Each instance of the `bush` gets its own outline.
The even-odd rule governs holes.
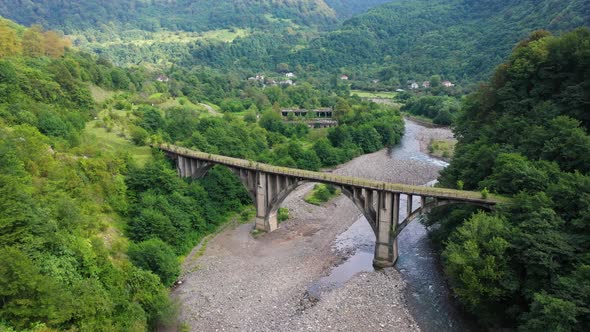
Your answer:
[[[278,211],[278,222],[282,222],[289,219],[289,212],[288,208],[279,208]]]
[[[151,239],[135,244],[131,244],[128,250],[128,255],[131,261],[137,266],[145,270],[151,271],[158,276],[164,285],[171,286],[176,280],[180,273],[180,265],[172,248],[160,239]]]
[[[134,144],[139,145],[145,145],[147,142],[149,137],[149,133],[144,129],[140,127],[134,126],[131,130],[131,138]]]

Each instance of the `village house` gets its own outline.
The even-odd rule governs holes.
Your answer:
[[[456,85],[451,82],[447,80],[446,80],[441,83],[441,84],[446,87],[453,87]]]
[[[333,110],[330,108],[325,108],[323,109],[306,110],[304,109],[282,109],[281,114],[285,123],[295,123],[303,121],[309,128],[329,128],[338,126],[338,120],[332,119],[333,115]]]
[[[422,87],[427,89],[431,87],[431,83],[429,81],[425,81],[422,83]]]
[[[170,79],[166,76],[164,75],[159,75],[156,80],[160,82],[168,82],[169,80]]]
[[[279,84],[282,85],[293,85],[293,81],[291,80],[285,80],[283,81],[279,81]]]
[[[419,87],[418,83],[414,82],[412,82],[409,84],[409,88],[412,89],[418,89]]]
[[[248,80],[253,81],[264,81],[264,76],[260,75],[256,75],[255,77],[249,77]]]
[[[340,78],[342,80],[347,80],[350,78],[346,75],[341,75]]]
[[[284,75],[289,78],[294,78],[295,76],[295,74],[291,72],[289,72]]]

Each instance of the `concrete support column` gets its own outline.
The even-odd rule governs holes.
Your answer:
[[[178,156],[178,163],[177,167],[178,167],[179,174],[181,177],[185,177],[186,176],[185,161],[185,157],[181,156]]]
[[[271,232],[278,228],[278,220],[276,210],[275,212],[271,211],[270,203],[272,199],[272,195],[276,189],[276,177],[272,175],[261,172],[257,172],[256,179],[257,177],[256,196],[256,217],[255,228],[262,231]]]
[[[396,228],[399,221],[399,216],[400,194],[388,192],[379,192],[378,195],[377,227],[375,253],[373,264],[376,268],[392,267],[395,263],[398,257],[398,252],[397,239],[394,235],[395,228]]]
[[[268,205],[267,198],[267,178],[265,173],[257,172],[256,177],[257,181],[256,186],[256,220],[255,227],[257,230],[268,231],[265,221],[266,214]]]

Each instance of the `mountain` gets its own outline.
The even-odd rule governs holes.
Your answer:
[[[328,5],[336,12],[339,17],[350,17],[356,14],[366,11],[371,8],[392,1],[390,0],[325,0],[326,4]]]
[[[493,68],[504,60],[517,42],[535,30],[546,29],[555,33],[590,24],[590,2],[586,0],[495,0],[486,1],[464,0],[395,0],[345,21],[339,29],[325,34],[294,54],[289,55],[288,60],[294,64],[306,65],[311,64],[330,71],[342,68],[353,69],[373,65],[373,71],[369,73],[384,81],[390,80],[395,83],[404,84],[407,79],[425,79],[433,75],[441,75],[448,79],[468,81],[479,80],[487,77]],[[359,75],[368,74],[365,68]]]
[[[322,0],[155,0],[151,1],[139,0],[87,0],[73,1],[51,0],[7,0],[0,3],[0,15],[26,25],[38,23],[46,27],[63,30],[66,34],[88,29],[95,29],[102,25],[115,25],[130,29],[138,29],[152,31],[162,28],[172,30],[199,31],[229,27],[261,27],[282,19],[291,20],[297,24],[310,25],[323,25],[336,23],[336,12]],[[344,3],[350,8],[350,1],[337,1]]]

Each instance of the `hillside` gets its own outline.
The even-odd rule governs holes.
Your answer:
[[[287,19],[303,25],[323,25],[335,23],[336,13],[322,0],[204,0],[194,1],[188,0],[168,1],[160,0],[152,1],[130,0],[117,1],[107,0],[83,0],[79,1],[39,0],[26,1],[18,0],[7,0],[0,3],[0,15],[26,25],[38,24],[55,29],[63,30],[66,34],[87,30],[99,29],[104,25],[117,27],[122,30],[136,29],[150,31],[162,29],[186,31],[202,31],[230,27],[263,27],[273,23],[278,19]]]
[[[347,20],[340,29],[326,34],[314,41],[306,48],[287,58],[292,62],[303,65],[311,64],[330,71],[344,67],[350,70],[373,64],[371,74],[382,80],[403,85],[407,79],[425,79],[437,73],[450,80],[473,81],[485,78],[493,68],[504,60],[517,42],[534,30],[546,29],[557,33],[577,27],[590,24],[590,2],[583,0],[496,0],[489,1],[457,0],[418,0],[414,1],[396,0]],[[361,75],[368,75],[366,68]]]
[[[547,32],[535,33],[518,45],[505,63],[499,66],[491,80],[465,99],[455,129],[458,139],[454,158],[438,180],[444,186],[494,192],[513,197],[512,204],[488,213],[466,207],[444,208],[427,219],[438,224],[432,234],[441,246],[444,267],[456,295],[463,305],[491,330],[518,326],[518,331],[585,331],[590,321],[590,199],[590,119],[587,112],[590,82],[590,30],[579,29],[559,37],[549,36]]]
[[[379,5],[385,3],[392,1],[390,0],[325,0],[326,4],[328,5],[337,13],[338,17],[350,17],[356,14],[361,13],[371,8]]]

